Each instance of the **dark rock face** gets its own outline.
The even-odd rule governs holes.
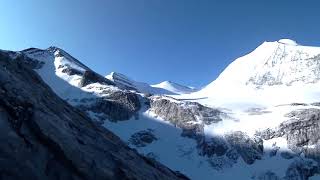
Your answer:
[[[291,112],[285,115],[291,119],[282,123],[277,128],[273,129],[267,129],[261,132],[258,132],[257,135],[266,140],[273,138],[280,137],[284,136],[287,140],[288,146],[293,152],[298,153],[305,152],[306,157],[310,157],[320,162],[319,154],[320,150],[317,148],[308,148],[308,146],[317,145],[319,144],[320,134],[319,135],[320,127],[319,125],[320,121],[320,110],[311,108],[312,109],[304,109]]]
[[[315,144],[317,145],[313,145],[315,146],[311,148],[303,148],[303,152],[307,158],[313,159],[314,160],[318,162],[319,164],[320,162],[320,146],[319,144]]]
[[[286,172],[286,176],[282,179],[287,180],[308,180],[310,176],[311,177],[313,176],[317,173],[319,173],[319,168],[314,162],[305,160],[304,161],[300,160],[302,161],[296,160],[298,161],[294,161],[287,170]]]
[[[281,137],[285,134],[283,132],[278,129],[274,129],[268,128],[267,129],[260,131],[256,132],[256,135],[260,137],[265,140],[268,140],[274,138]]]
[[[228,149],[229,149],[227,144],[223,137],[211,137],[210,139],[202,141],[202,142],[198,144],[198,149],[200,150],[200,154],[204,156],[212,157],[214,155],[220,156],[225,155]]]
[[[263,155],[263,143],[262,139],[258,138],[259,137],[252,139],[249,136],[244,133],[240,131],[239,131],[226,135],[226,139],[227,141],[231,146],[233,148],[238,152],[244,161],[248,164],[252,164],[254,163],[256,159],[261,159]]]
[[[133,116],[138,114],[136,113],[140,110],[141,106],[139,98],[137,94],[129,92],[123,91],[117,91],[115,92],[111,92],[109,96],[107,97],[91,99],[89,100],[92,102],[79,105],[80,110],[91,111],[97,113],[102,113],[106,114],[111,121],[126,120],[130,119]]]
[[[81,112],[68,104],[57,96],[52,91],[30,67],[23,62],[11,59],[7,54],[0,52],[0,169],[0,179],[72,179],[76,180],[81,179],[188,179],[186,177],[177,172],[172,171],[155,161],[149,161],[148,158],[142,157],[133,150],[128,147],[117,137],[114,134],[103,128],[95,125],[90,119]]]
[[[319,131],[320,129],[319,125],[320,121],[320,109],[304,109],[298,110],[285,115],[291,119],[280,124],[278,128],[272,129],[267,129],[261,132],[258,132],[257,135],[267,140],[273,138],[285,136],[288,142],[289,148],[297,152],[301,151],[302,147],[306,145],[313,145],[318,144],[320,137]]]
[[[90,70],[88,70],[84,72],[82,79],[79,85],[81,87],[83,87],[89,84],[96,83],[98,82],[102,84],[111,85],[116,85],[113,82],[92,71]]]
[[[319,173],[319,167],[313,162],[309,160],[303,160],[299,159],[301,160],[296,160],[291,163],[287,169],[286,173],[284,177],[279,177],[274,173],[271,171],[269,171],[263,172],[253,176],[252,179],[257,180],[308,180],[310,176],[311,177],[318,173]]]
[[[229,149],[226,154],[226,157],[234,163],[236,163],[240,156],[238,152],[234,149]]]
[[[65,65],[65,66],[59,68],[63,68],[62,72],[70,76],[75,75],[80,75],[84,74],[80,71],[69,66]]]
[[[312,145],[318,143],[320,136],[319,130],[320,130],[319,124],[320,122],[320,110],[318,109],[303,109],[305,110],[301,110],[290,112],[292,113],[287,114],[287,116],[291,118],[289,121],[285,122],[280,125],[280,131],[284,132],[285,135],[289,144],[289,148],[294,149],[292,150],[297,150],[296,147],[301,147],[305,145]]]
[[[288,147],[295,153],[289,152],[281,152],[281,157],[288,159],[292,159],[298,157],[300,153],[303,153],[305,157],[320,162],[320,153],[319,142],[320,136],[319,132],[320,130],[319,126],[320,120],[320,110],[318,109],[308,108],[310,109],[303,109],[290,112],[286,116],[290,118],[290,119],[280,124],[278,128],[272,129],[268,129],[262,132],[257,133],[264,139],[269,139],[279,137],[284,137],[287,139]],[[302,159],[298,161],[294,161],[287,170],[286,175],[284,178],[286,180],[306,180],[310,177],[319,172],[319,166],[313,162],[306,159]]]
[[[184,137],[193,138],[191,139],[201,140],[203,138],[204,132],[204,125],[202,124],[191,124],[187,123],[189,124],[185,124],[182,130],[181,136]]]
[[[36,59],[29,58],[28,56],[24,54],[24,51],[20,51],[22,52],[21,53],[12,51],[6,51],[5,53],[12,58],[18,61],[20,61],[26,66],[27,66],[32,69],[41,69],[43,67],[44,63],[44,62],[36,60]],[[24,50],[26,51],[36,51],[36,49],[34,48],[30,48],[28,49]]]
[[[205,124],[209,124],[217,122],[222,120],[220,116],[220,115],[224,114],[221,111],[207,107],[195,102],[185,102],[182,104],[180,104],[176,102],[171,101],[160,96],[160,97],[152,99],[150,105],[153,112],[162,118],[163,118],[178,126],[179,127],[183,127],[186,122],[194,122],[198,120],[198,118],[202,120]]]
[[[133,134],[129,140],[130,144],[131,144],[137,147],[144,147],[153,142],[157,140],[158,138],[153,134],[153,130],[152,129],[148,129],[148,130],[139,131],[139,132]]]

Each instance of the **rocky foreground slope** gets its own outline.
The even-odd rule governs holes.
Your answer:
[[[70,105],[56,95],[32,69],[36,69],[41,67],[43,63],[27,58],[22,54],[0,51],[0,136],[1,140],[0,147],[0,179],[37,179],[41,180],[46,179],[146,179],[188,179],[180,173],[175,172],[156,162],[140,155],[134,150],[125,145],[119,138],[109,131],[93,123],[84,113]],[[107,106],[113,106],[112,103]]]

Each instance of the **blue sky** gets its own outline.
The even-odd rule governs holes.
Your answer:
[[[96,71],[104,75],[114,71],[121,72],[136,80],[152,83],[157,83],[164,80],[169,80],[188,85],[198,87],[204,86],[216,78],[223,69],[236,58],[251,51],[264,41],[272,41],[284,38],[290,38],[295,40],[300,44],[320,46],[320,13],[319,9],[320,3],[316,1],[274,0],[235,0],[231,1],[225,0],[107,0],[32,0],[25,1],[17,0],[0,0],[0,49],[19,50],[30,47],[46,48],[53,45],[62,48]]]

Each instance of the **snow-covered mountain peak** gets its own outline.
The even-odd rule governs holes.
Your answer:
[[[174,83],[171,81],[164,81],[156,85],[163,86],[171,86],[175,84],[176,83]]]
[[[291,45],[296,46],[299,44],[295,41],[290,39],[281,39],[279,40],[278,41],[278,42],[286,45]]]
[[[89,68],[75,58],[65,51],[58,47],[52,46],[46,49],[31,48],[20,51],[31,58],[36,59],[42,61],[46,63],[50,63],[61,64],[71,66],[78,69],[83,71],[86,70],[90,70]]]
[[[171,81],[164,81],[158,84],[152,85],[152,87],[155,87],[162,88],[175,93],[178,94],[188,94],[196,91],[196,89],[191,87],[181,85]]]
[[[248,85],[252,85],[257,87],[279,85],[285,85],[289,86],[295,83],[312,83],[317,82],[320,78],[320,48],[316,47],[298,45],[295,41],[287,39],[283,39],[275,42],[265,42],[253,51],[246,55],[237,59],[228,66],[214,83],[226,83]]]
[[[46,49],[31,48],[18,52],[28,57],[37,61],[42,65],[35,69],[45,82],[51,86],[60,87],[55,89],[55,91],[60,97],[70,98],[71,96],[79,94],[78,91],[81,91],[77,88],[81,88],[93,83],[98,82],[104,85],[114,85],[114,83],[95,72],[89,68],[72,56],[65,51],[60,48],[52,46]]]
[[[319,88],[320,84],[320,47],[306,46],[297,44],[295,41],[286,39],[276,41],[263,43],[250,53],[235,60],[220,74],[218,78],[200,91],[196,93],[197,97],[212,97],[220,99],[224,104],[226,99],[230,99],[230,104],[236,104],[233,102],[237,99],[240,101],[251,101],[256,103],[260,98],[262,103],[272,104],[296,102],[312,100],[316,98],[320,98],[315,89]]]

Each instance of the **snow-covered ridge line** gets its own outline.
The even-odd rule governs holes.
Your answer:
[[[152,85],[150,86],[154,87],[161,88],[165,89],[169,91],[171,91],[177,94],[187,94],[197,91],[197,89],[190,87],[181,85],[177,83],[170,81],[164,81],[158,84]]]
[[[134,90],[135,90],[142,93],[155,94],[162,94],[171,95],[184,94],[192,92],[194,92],[194,89],[172,82],[168,81],[165,81],[159,84],[155,85],[150,85],[146,83],[142,82],[139,82],[132,79],[123,74],[116,72],[112,72],[108,75],[104,77],[114,82],[119,86],[127,89]]]

